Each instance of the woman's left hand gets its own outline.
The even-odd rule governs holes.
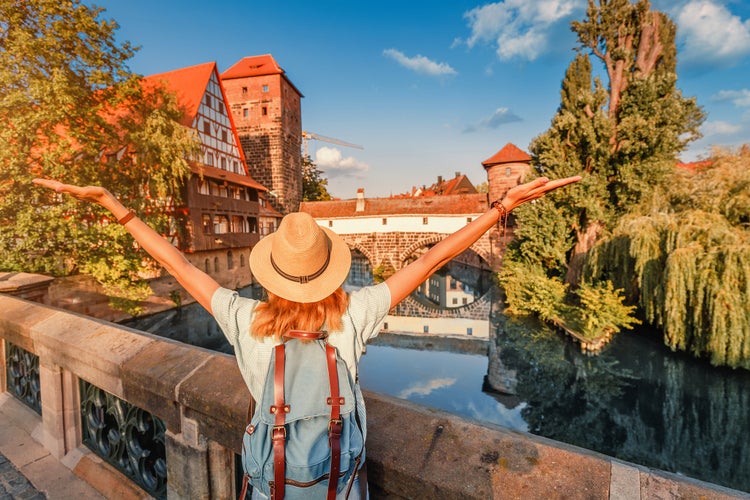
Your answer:
[[[575,176],[560,179],[550,180],[544,176],[533,180],[527,183],[516,186],[508,191],[504,198],[500,201],[507,211],[509,212],[521,204],[538,199],[551,191],[564,186],[575,183],[581,180],[582,176]]]

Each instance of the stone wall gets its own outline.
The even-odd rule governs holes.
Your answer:
[[[108,323],[7,296],[0,296],[0,354],[7,341],[39,356],[42,408],[40,442],[79,476],[89,479],[93,486],[108,484],[101,477],[128,480],[102,461],[94,459],[81,444],[81,416],[78,378],[83,378],[110,393],[157,416],[165,422],[169,498],[236,498],[233,455],[240,452],[249,395],[232,356],[200,349]],[[486,425],[368,391],[364,394],[368,407],[368,471],[372,498],[615,498],[619,484],[613,478],[625,478],[623,484],[642,498],[747,498],[747,495],[690,479],[619,462],[596,453],[492,425]],[[0,377],[0,391],[5,391],[5,377]],[[5,374],[4,355],[0,372]]]

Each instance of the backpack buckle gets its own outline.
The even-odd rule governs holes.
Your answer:
[[[279,440],[277,439],[286,440],[287,433],[286,432],[286,427],[283,425],[276,425],[278,426],[273,426],[272,433],[272,440]]]
[[[343,421],[340,419],[330,419],[328,426],[328,430],[329,434],[338,435],[342,434],[343,425]]]

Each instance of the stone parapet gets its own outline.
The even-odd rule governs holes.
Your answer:
[[[81,417],[77,378],[81,378],[163,419],[167,428],[166,447],[168,477],[168,498],[236,498],[233,454],[240,452],[249,394],[232,356],[186,345],[127,328],[7,296],[0,296],[0,340],[16,344],[38,355],[41,367],[42,431],[39,440],[49,452],[101,490],[113,485],[95,479],[107,476],[128,480],[81,448]],[[611,498],[613,491],[638,491],[643,498],[749,498],[742,493],[674,475],[619,462],[611,458],[543,438],[465,419],[387,396],[365,392],[368,409],[368,465],[372,498]]]

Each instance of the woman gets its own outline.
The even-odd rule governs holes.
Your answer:
[[[104,188],[92,186],[81,187],[44,179],[34,179],[34,183],[81,200],[97,203],[108,209],[147,252],[168,270],[196,300],[214,316],[234,350],[241,373],[256,401],[260,399],[274,346],[280,343],[280,335],[291,330],[319,330],[324,326],[330,334],[327,342],[336,347],[355,381],[358,361],[368,340],[377,335],[387,313],[433,273],[469,247],[493,226],[504,221],[510,211],[523,203],[536,199],[557,188],[577,182],[580,176],[551,181],[540,178],[511,189],[503,199],[495,202],[487,212],[437,244],[415,261],[399,270],[383,283],[361,289],[348,296],[341,287],[349,272],[351,254],[345,242],[329,229],[320,226],[306,213],[293,213],[284,217],[277,231],[261,240],[251,251],[250,267],[254,277],[268,292],[268,302],[263,302],[241,297],[235,292],[221,287],[213,278],[194,266],[173,246],[139,219]]]

